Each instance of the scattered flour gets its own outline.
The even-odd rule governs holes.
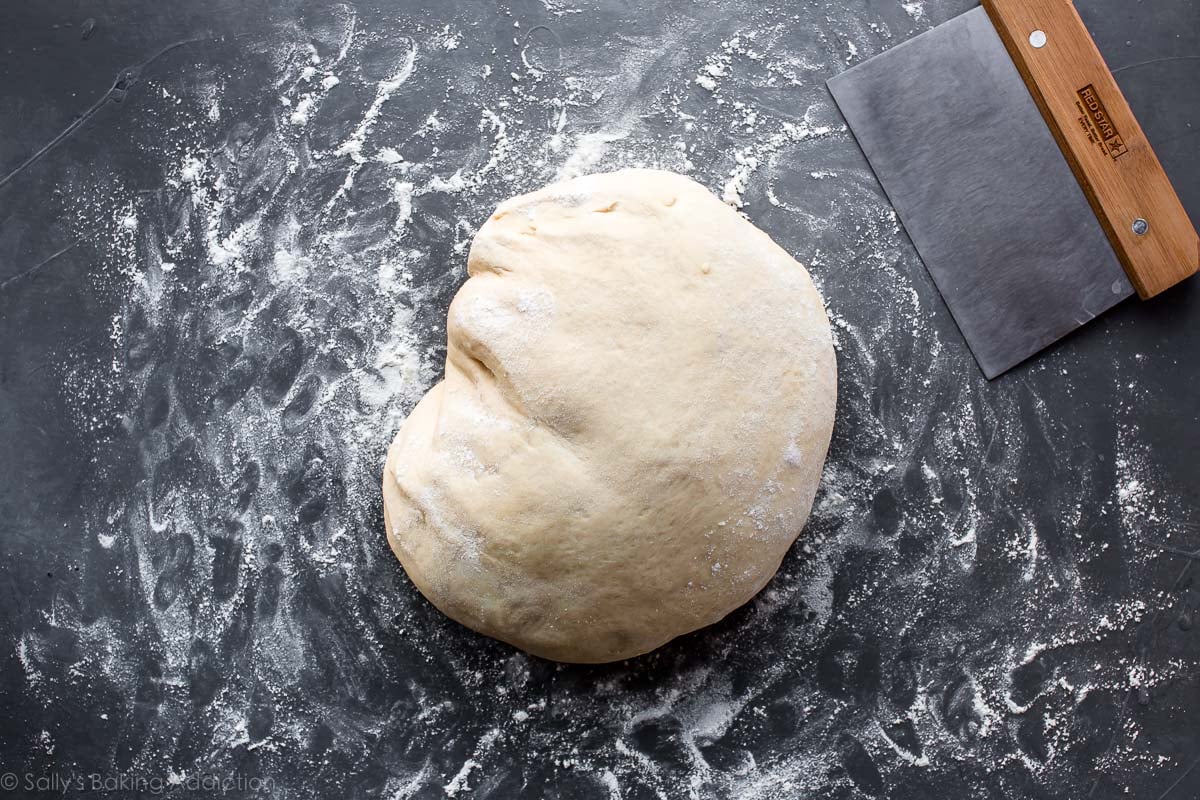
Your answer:
[[[327,31],[291,29],[292,41],[255,63],[280,101],[277,121],[235,105],[226,79],[177,90],[162,132],[129,132],[164,178],[156,196],[116,184],[74,186],[76,233],[96,239],[95,287],[121,299],[110,329],[113,357],[92,365],[64,359],[62,388],[79,431],[118,430],[147,473],[119,499],[109,499],[112,451],[102,450],[91,473],[100,512],[81,534],[109,554],[144,604],[145,630],[124,630],[65,596],[13,645],[30,692],[66,675],[95,675],[122,719],[142,698],[145,652],[155,652],[162,696],[152,739],[134,741],[135,758],[152,765],[194,733],[195,713],[211,716],[210,759],[229,766],[251,746],[276,755],[301,751],[331,730],[329,749],[375,768],[378,737],[402,734],[417,759],[403,769],[389,763],[386,796],[468,796],[513,771],[590,776],[612,798],[638,790],[662,797],[721,795],[751,799],[874,791],[871,769],[890,792],[916,773],[945,786],[982,781],[1015,796],[1032,782],[1070,792],[1082,784],[1072,765],[1087,732],[1075,721],[1084,702],[1105,709],[1194,673],[1195,660],[1134,654],[1137,626],[1173,611],[1152,570],[1167,546],[1195,550],[1196,515],[1162,479],[1135,410],[1144,406],[1136,373],[1122,375],[1112,442],[1065,414],[1074,378],[1031,368],[1022,381],[984,383],[868,170],[848,149],[822,79],[874,45],[830,4],[798,38],[792,6],[751,11],[736,4],[699,13],[680,7],[675,29],[606,42],[576,56],[597,72],[530,68],[522,50],[482,49],[458,20],[388,38],[367,30],[342,6]],[[441,620],[398,574],[378,527],[378,475],[389,436],[442,371],[445,309],[462,276],[471,233],[502,198],[558,178],[632,164],[687,171],[753,218],[807,265],[826,298],[837,341],[841,387],[839,424],[809,526],[777,578],[741,613],[646,660],[585,671],[506,659],[509,651]],[[1124,718],[1095,769],[1117,780],[1146,769],[1142,716]],[[348,687],[378,691],[378,714],[294,691],[315,670]],[[1068,476],[1032,505],[1022,477],[1054,457]],[[576,4],[543,1],[551,26],[587,24]],[[61,630],[80,640],[81,662],[60,665]],[[669,39],[709,42],[711,56],[691,59]],[[226,676],[210,698],[197,697],[208,669]],[[521,314],[549,314],[544,297],[527,296]],[[1112,598],[1098,588],[1111,572],[1128,588]],[[362,98],[333,124],[331,99]],[[977,609],[962,606],[986,580],[990,601]],[[924,3],[901,3],[911,20],[925,22]],[[215,665],[232,656],[250,669],[228,674]],[[315,779],[308,765],[296,770],[297,791]],[[246,715],[258,703],[271,710],[269,724]]]

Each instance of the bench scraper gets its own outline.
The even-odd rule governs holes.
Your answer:
[[[1070,0],[984,0],[983,5],[845,71],[827,84],[986,377],[994,378],[1135,293],[1147,299],[1194,274],[1200,264],[1200,240],[1159,162]]]

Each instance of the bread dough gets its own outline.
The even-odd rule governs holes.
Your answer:
[[[698,184],[665,171],[628,170],[573,179],[504,202],[478,231],[468,258],[468,279],[449,306],[445,376],[412,410],[390,447],[382,480],[388,541],[416,587],[448,617],[541,657],[568,662],[606,662],[645,653],[682,634],[716,622],[753,596],[769,581],[808,517],[830,438],[836,401],[836,363],[823,302],[805,269],[767,236]]]

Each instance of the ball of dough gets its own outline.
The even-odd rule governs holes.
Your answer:
[[[662,171],[627,170],[569,180],[504,202],[478,231],[469,255],[468,276],[448,310],[446,375],[412,410],[389,449],[383,480],[387,540],[417,588],[439,609],[464,625],[545,658],[569,662],[607,662],[646,653],[679,635],[713,623],[753,597],[769,581],[807,519],[822,471],[835,414],[836,362],[823,303],[804,268],[758,229],[694,181]]]

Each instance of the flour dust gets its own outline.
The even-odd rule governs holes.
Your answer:
[[[74,180],[72,216],[95,254],[94,289],[111,298],[111,357],[98,364],[61,353],[62,388],[81,432],[117,425],[119,437],[94,443],[86,543],[112,554],[109,573],[91,579],[119,586],[145,611],[137,625],[64,597],[52,622],[87,644],[76,670],[95,673],[133,719],[120,756],[130,768],[153,771],[173,753],[202,754],[209,768],[257,763],[279,775],[290,796],[319,796],[324,786],[391,797],[514,797],[542,791],[582,797],[794,797],[852,786],[871,795],[986,778],[1013,796],[1036,784],[1079,797],[1097,774],[1119,787],[1160,763],[1138,740],[1142,700],[1197,669],[1197,655],[1141,648],[1141,635],[1176,613],[1162,580],[1163,547],[1194,548],[1198,515],[1156,471],[1153,446],[1138,427],[1138,408],[1155,399],[1135,364],[1111,365],[1105,379],[1067,346],[1004,382],[984,382],[823,85],[826,77],[952,14],[950,3],[906,2],[853,15],[827,2],[675,8],[642,22],[608,4],[545,2],[513,12],[456,11],[397,19],[338,5],[225,47],[235,68],[217,73],[185,47],[125,101],[142,105],[121,130],[160,178],[149,191],[102,169]],[[543,663],[461,629],[429,607],[402,574],[383,540],[378,485],[386,446],[401,420],[441,373],[446,306],[463,279],[471,235],[501,199],[563,177],[632,165],[688,173],[749,217],[808,267],[828,303],[841,368],[838,426],[812,519],[778,576],[757,599],[718,625],[628,664],[586,669]],[[57,679],[48,638],[28,633],[15,645],[31,693]],[[1112,425],[1098,427],[1071,414],[1074,386],[1101,386],[1114,400]],[[587,36],[593,27],[616,32],[604,42]]]

